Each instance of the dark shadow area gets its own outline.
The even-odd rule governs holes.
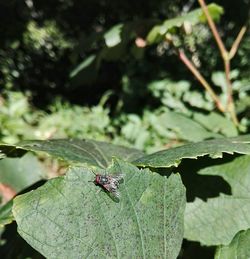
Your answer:
[[[6,226],[4,231],[2,235],[1,236],[1,242],[5,244],[0,246],[0,258],[7,259],[21,259],[25,258],[40,259],[45,258],[28,244],[17,232],[17,226],[15,222],[14,222],[9,225]]]
[[[214,258],[215,251],[215,247],[211,246],[210,247],[202,246],[201,246],[199,242],[187,241],[189,240],[184,239],[183,241],[182,248],[178,257],[176,258],[181,259],[201,259],[199,258],[205,259],[209,259]]]
[[[184,159],[178,168],[173,171],[181,173],[182,180],[186,188],[187,196],[187,201],[189,202],[194,201],[195,197],[199,197],[200,199],[205,200],[209,198],[217,197],[221,193],[227,194],[231,195],[231,187],[223,178],[219,176],[202,175],[196,174],[202,169],[208,167],[225,164],[235,159],[238,155],[233,155],[223,154],[223,158],[213,159],[207,156],[196,159],[198,160],[190,159]]]
[[[131,53],[131,46],[136,38],[128,38],[124,54],[115,59],[109,58],[102,62],[89,71],[96,70],[93,82],[88,78],[92,73],[85,74],[76,88],[71,85],[70,72],[90,55],[99,53],[104,46],[102,34],[118,23],[143,22],[136,27],[135,36],[145,38],[152,25],[160,23],[164,20],[175,17],[183,12],[183,8],[193,9],[199,7],[198,3],[193,1],[172,1],[174,0],[152,2],[148,1],[90,1],[43,1],[39,0],[27,1],[0,1],[1,43],[0,60],[0,87],[6,85],[10,79],[13,90],[30,91],[34,105],[40,108],[45,108],[54,101],[55,96],[61,96],[64,100],[82,105],[90,105],[97,104],[104,93],[111,89],[123,100],[125,109],[131,112],[137,112],[143,106],[156,106],[155,102],[150,104],[152,99],[146,86],[152,80],[158,80],[167,76],[175,80],[185,79],[192,81],[192,86],[197,84],[190,72],[179,61],[172,51],[167,50],[165,54],[159,54],[154,46],[148,47],[140,60]],[[226,14],[221,21],[223,30],[229,33],[229,44],[247,19],[249,0],[237,2],[223,0],[217,3],[224,6]],[[199,47],[201,63],[206,67],[207,76],[211,76],[211,69],[215,71],[222,68],[216,52],[206,46],[216,45],[212,37]],[[36,43],[31,35],[38,34],[37,30],[45,28],[48,21],[63,34],[58,39],[55,35],[48,39],[49,49],[46,44],[36,48],[31,47]],[[248,72],[248,67],[239,62],[240,57],[236,57],[233,61],[241,71],[241,66]],[[32,22],[36,25],[34,32],[27,31]],[[125,75],[131,80],[127,86],[123,81]],[[116,105],[117,99],[111,99],[111,105]],[[63,41],[69,43],[70,47],[64,47]]]

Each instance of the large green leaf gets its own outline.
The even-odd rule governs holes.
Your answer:
[[[147,169],[140,170],[130,164],[120,161],[115,161],[108,173],[122,172],[124,176],[124,181],[119,188],[121,195],[119,202],[114,200],[98,186],[93,185],[94,174],[84,167],[74,167],[65,176],[50,180],[40,188],[36,190],[17,197],[14,201],[13,213],[18,225],[18,232],[30,245],[40,252],[47,258],[176,258],[181,246],[183,235],[183,216],[185,205],[185,190],[179,175],[172,175],[168,178],[151,172]]]
[[[196,159],[201,156],[209,155],[214,158],[222,157],[222,153],[227,153],[231,154],[235,153],[246,154],[250,154],[250,135],[245,135],[237,137],[229,138],[223,138],[187,144],[182,146],[170,149],[157,152],[140,158],[134,161],[134,164],[141,167],[149,167],[156,168],[167,167],[178,166],[182,159],[188,158],[189,159]]]
[[[176,27],[180,27],[182,26],[184,22],[188,22],[192,25],[194,25],[205,21],[205,18],[203,12],[201,8],[197,9],[179,17],[178,17],[164,21],[161,25],[157,25],[153,27],[147,36],[147,41],[150,45],[151,44],[158,42],[162,39],[164,35],[171,30]],[[211,16],[214,20],[218,20],[223,12],[223,8],[213,3],[207,6]]]
[[[225,164],[206,168],[200,171],[199,174],[204,175],[213,175],[220,176],[230,184],[232,195],[228,195],[220,194],[220,196],[215,198],[211,198],[206,201],[203,201],[199,199],[195,199],[194,202],[188,203],[185,214],[185,237],[190,240],[198,241],[205,245],[228,245],[238,231],[250,228],[250,156],[243,156]]]
[[[235,259],[235,258],[239,259],[243,259],[250,258],[250,229],[247,229],[249,230],[239,232],[234,238],[231,243],[227,246],[219,246],[216,252],[215,259]]]
[[[18,156],[18,154],[22,155],[26,151],[41,151],[45,152],[50,155],[58,158],[64,160],[71,162],[78,162],[87,164],[91,166],[106,168],[111,161],[113,156],[119,157],[125,160],[130,161],[143,155],[141,151],[135,149],[118,146],[103,142],[91,140],[64,139],[63,139],[55,139],[51,140],[40,141],[42,140],[26,141],[22,142],[16,145],[10,145],[4,144],[0,145],[0,150],[7,156]]]

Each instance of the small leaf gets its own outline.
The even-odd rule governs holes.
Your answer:
[[[185,190],[179,175],[172,175],[168,178],[159,175],[148,170],[140,170],[130,164],[120,161],[115,161],[109,172],[121,172],[125,175],[124,180],[119,189],[121,196],[119,202],[113,201],[108,194],[99,187],[90,182],[94,180],[94,174],[85,168],[72,168],[66,176],[50,180],[43,186],[38,189],[15,198],[13,212],[18,225],[18,232],[28,243],[47,258],[169,258],[176,258],[180,250],[183,236],[183,216],[185,205]]]
[[[85,59],[78,65],[77,66],[72,72],[71,70],[70,77],[71,78],[72,78],[79,74],[82,71],[91,65],[95,61],[96,57],[96,55],[91,55]]]
[[[14,219],[14,217],[12,213],[13,200],[11,200],[4,205],[0,207],[0,228],[1,228],[6,225],[11,223]]]
[[[10,145],[4,144],[0,145],[0,150],[6,154],[6,156],[11,156],[14,152],[15,156],[19,151],[22,156],[24,150],[27,151],[41,151],[45,152],[50,155],[58,158],[64,160],[74,163],[78,162],[87,164],[91,166],[95,166],[103,168],[106,168],[111,161],[113,156],[119,157],[125,160],[131,161],[136,157],[140,157],[144,154],[140,151],[135,149],[118,146],[103,142],[99,141],[89,140],[65,139],[56,139],[52,140],[44,140],[24,141],[16,145]]]
[[[113,47],[117,45],[121,42],[121,32],[123,28],[124,25],[123,24],[120,24],[113,26],[109,31],[104,34],[105,44],[106,42],[107,47]]]
[[[222,157],[222,153],[234,154],[232,153],[250,154],[250,135],[245,135],[237,137],[229,138],[223,138],[187,144],[182,146],[161,151],[144,156],[132,162],[141,167],[147,167],[158,168],[167,167],[178,166],[182,159],[187,158],[191,159],[195,159],[201,156],[209,155],[214,158]]]
[[[221,246],[217,248],[215,256],[215,259],[235,259],[235,258],[239,259],[243,259],[250,258],[250,229],[249,229],[245,231],[240,231],[234,238],[231,243],[227,246]]]
[[[238,231],[250,228],[250,168],[250,156],[243,156],[238,158],[233,161],[222,165],[209,167],[200,171],[199,174],[204,175],[214,175],[223,177],[231,186],[232,195],[226,195],[222,194],[218,197],[209,199],[205,202],[197,198],[194,202],[187,203],[185,214],[185,237],[190,240],[197,241],[205,245],[228,245]]]

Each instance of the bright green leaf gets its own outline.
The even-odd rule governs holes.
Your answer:
[[[104,36],[105,42],[108,47],[113,47],[117,45],[121,42],[121,32],[123,28],[124,25],[123,24],[120,24],[113,26],[109,31],[104,34]]]
[[[55,139],[53,140],[47,140],[43,141],[39,140],[29,141],[24,141],[16,145],[10,145],[4,144],[0,145],[0,150],[8,156],[12,156],[13,153],[16,157],[20,151],[20,155],[22,155],[24,150],[27,151],[42,151],[48,154],[57,158],[71,162],[78,162],[87,164],[91,166],[106,168],[111,161],[113,156],[121,158],[125,160],[130,161],[138,157],[140,157],[144,154],[140,151],[135,149],[118,146],[103,142],[91,140],[64,139]]]
[[[73,168],[63,177],[50,180],[43,186],[38,189],[15,198],[13,213],[18,225],[18,232],[28,243],[47,258],[158,258],[176,258],[180,250],[183,236],[183,216],[185,205],[185,190],[179,175],[172,175],[168,178],[146,170],[140,170],[130,164],[117,160],[109,171],[114,173],[121,172],[125,175],[119,189],[121,196],[119,202],[115,201],[99,187],[90,182],[94,180],[94,174],[83,167]]]
[[[206,168],[200,171],[199,174],[204,175],[214,175],[223,177],[231,186],[232,195],[226,195],[222,194],[218,197],[208,199],[206,202],[196,198],[195,201],[187,204],[185,215],[185,237],[190,240],[198,241],[205,245],[228,245],[231,241],[237,232],[250,228],[250,156],[243,156],[238,158],[233,161],[225,164]]]
[[[178,147],[160,151],[140,158],[134,161],[133,163],[141,167],[149,167],[156,168],[178,166],[181,160],[186,158],[191,159],[196,159],[201,156],[209,155],[214,158],[222,157],[222,153],[227,153],[231,154],[235,153],[246,154],[250,154],[250,135],[241,136],[232,138],[223,138],[211,140],[208,140],[196,143],[192,143],[188,144]],[[192,131],[192,128],[188,129]]]
[[[234,238],[231,243],[227,246],[222,246],[218,247],[216,252],[215,259],[235,259],[235,258],[239,259],[243,259],[250,258],[250,229],[247,229],[249,230],[239,232]]]

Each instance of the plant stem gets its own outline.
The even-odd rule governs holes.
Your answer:
[[[238,49],[240,43],[244,35],[247,30],[247,26],[246,25],[242,27],[235,40],[229,52],[229,58],[232,59],[235,55]]]
[[[208,23],[208,24],[212,32],[217,44],[224,63],[225,74],[227,87],[227,105],[226,110],[229,112],[232,119],[235,125],[238,125],[239,123],[235,112],[233,96],[232,85],[230,78],[230,60],[235,54],[237,50],[239,44],[245,32],[244,26],[243,28],[242,28],[237,37],[229,53],[226,49],[223,42],[222,41],[214,22],[210,15],[208,9],[204,0],[198,0],[199,3],[207,19]]]
[[[206,80],[197,69],[189,59],[188,59],[183,50],[177,49],[178,53],[178,55],[181,60],[193,74],[196,78],[207,91],[210,95],[211,97],[214,101],[217,107],[221,112],[225,112],[225,110],[218,97],[213,90],[209,84]]]
[[[227,106],[226,108],[228,112],[229,112],[234,124],[237,125],[239,124],[239,122],[236,115],[235,110],[234,102],[233,99],[233,95],[232,84],[230,78],[230,59],[226,60],[224,60],[225,73],[227,85],[227,92],[228,90],[227,96],[228,100],[227,101]]]
[[[227,51],[222,41],[217,29],[213,20],[211,17],[205,2],[204,0],[198,0],[205,15],[207,19],[208,23],[209,26],[213,34],[219,48],[221,54],[223,58],[224,59],[223,55],[227,54]]]

